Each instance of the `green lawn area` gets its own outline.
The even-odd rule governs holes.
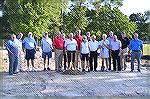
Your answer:
[[[144,48],[143,46],[144,51],[144,55],[150,55],[150,44],[144,44]]]

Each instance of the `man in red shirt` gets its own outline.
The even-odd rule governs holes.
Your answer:
[[[53,46],[55,54],[55,67],[57,72],[60,72],[62,68],[62,64],[63,52],[64,44],[64,40],[62,35],[61,32],[58,32],[57,36],[54,38],[53,42]]]
[[[74,39],[77,41],[78,49],[77,47],[76,58],[76,67],[78,68],[79,67],[78,63],[80,63],[80,57],[79,59],[80,53],[80,49],[82,41],[81,30],[77,30],[75,33]]]

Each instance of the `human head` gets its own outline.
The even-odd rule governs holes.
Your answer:
[[[109,33],[110,38],[111,36],[112,38],[114,34],[111,30]]]
[[[48,37],[48,32],[44,32],[44,36],[47,37]]]
[[[96,37],[95,35],[92,35],[92,40],[95,41]]]
[[[85,43],[87,40],[87,36],[84,35],[82,38]]]
[[[108,35],[104,34],[102,36],[103,40],[106,40],[107,36]]]
[[[65,39],[66,37],[65,33],[62,33],[62,38]]]
[[[136,33],[134,33],[134,39],[138,39],[138,34]]]
[[[121,35],[123,38],[126,37],[126,32],[122,32]]]
[[[32,32],[29,32],[28,35],[28,37],[32,37]]]
[[[16,35],[14,34],[11,35],[11,39],[13,42],[16,38]]]
[[[117,39],[117,35],[114,35],[113,38],[115,42]]]
[[[77,36],[81,35],[81,30],[77,30],[76,33],[76,35],[79,35]]]
[[[73,33],[70,33],[69,38],[72,39],[73,39],[73,35],[74,37]]]
[[[88,32],[86,34],[87,37],[90,37],[90,34],[92,33]]]
[[[57,33],[58,38],[59,37],[61,37],[61,32],[59,30]]]
[[[18,39],[22,39],[23,35],[22,33],[19,33],[17,37]]]

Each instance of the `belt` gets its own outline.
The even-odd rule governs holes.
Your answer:
[[[63,50],[63,48],[55,48],[58,50]]]
[[[134,52],[141,52],[141,50],[131,50]]]

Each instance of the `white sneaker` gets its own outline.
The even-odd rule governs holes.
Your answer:
[[[28,67],[27,69],[28,73],[30,70]]]
[[[31,71],[36,71],[36,68],[34,67],[33,66]]]

